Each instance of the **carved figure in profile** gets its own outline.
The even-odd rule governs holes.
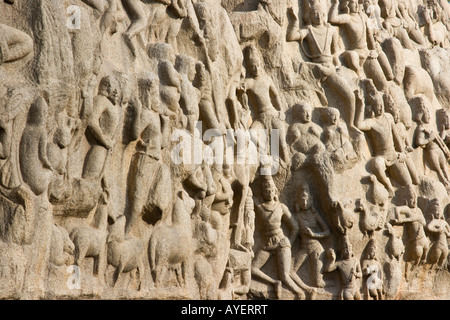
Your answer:
[[[450,118],[447,110],[443,109],[438,109],[437,112],[436,116],[437,120],[437,128],[439,132],[439,134],[442,140],[449,148],[450,144]]]
[[[340,245],[340,259],[336,261],[336,255],[333,249],[328,249],[326,253],[327,257],[327,261],[324,267],[324,272],[329,272],[338,271],[341,285],[341,289],[339,295],[339,300],[360,300],[361,298],[358,279],[362,278],[362,272],[359,260],[353,256],[352,246],[346,238]]]
[[[88,126],[86,130],[86,136],[91,146],[86,156],[83,169],[82,178],[92,181],[100,181],[106,169],[108,158],[115,143],[116,135],[120,122],[122,111],[119,102],[119,85],[114,76],[106,76],[100,81],[98,95],[94,98],[93,111],[92,115],[89,119]]]
[[[414,140],[415,144],[423,149],[423,158],[426,165],[437,174],[440,180],[449,191],[450,188],[450,175],[447,168],[448,164],[447,161],[450,160],[450,151],[441,138],[437,130],[433,130],[430,126],[430,116],[428,108],[425,98],[419,96],[416,100],[418,103],[418,110],[414,118],[418,125],[414,134]]]
[[[322,262],[324,250],[320,242],[320,240],[325,238],[331,235],[331,231],[323,217],[314,209],[310,193],[307,187],[302,186],[298,190],[295,205],[295,215],[299,225],[300,235],[300,247],[296,254],[293,256],[292,276],[295,281],[298,277],[296,273],[303,263],[308,259],[310,274],[312,281],[314,287],[323,288],[325,284],[322,273]]]
[[[177,55],[175,67],[181,76],[180,91],[180,104],[183,109],[184,113],[187,117],[187,129],[193,136],[196,124],[199,119],[200,114],[199,105],[201,97],[201,93],[198,88],[194,87],[193,82],[195,78],[196,74],[196,63],[195,58],[185,55]]]
[[[107,260],[108,264],[116,268],[113,277],[113,286],[115,287],[119,282],[119,278],[122,273],[133,272],[135,278],[136,269],[139,273],[139,290],[142,290],[145,286],[145,273],[144,260],[146,256],[145,253],[145,245],[143,240],[125,234],[126,217],[122,215],[117,218],[111,226],[109,234],[107,238]]]
[[[179,287],[185,287],[187,282],[188,266],[190,258],[194,251],[193,244],[193,240],[191,214],[195,206],[195,202],[184,190],[177,193],[172,213],[172,223],[169,227],[161,223],[154,229],[150,238],[149,247],[149,254],[150,266],[153,273],[155,285],[160,288],[165,282],[167,273],[170,269],[175,271]]]
[[[412,185],[412,180],[405,162],[404,150],[400,149],[397,153],[396,147],[401,146],[400,139],[392,116],[384,112],[384,102],[380,94],[376,94],[370,101],[370,107],[374,117],[364,119],[363,97],[361,92],[357,90],[358,102],[358,112],[356,120],[356,124],[361,131],[366,132],[372,147],[372,154],[373,158],[369,161],[369,165],[373,173],[377,178],[387,189],[391,198],[394,194],[394,189],[392,184],[386,173],[387,169],[391,177],[394,177],[403,186],[407,186]]]
[[[345,120],[350,129],[359,132],[354,123],[355,111],[355,97],[353,91],[347,82],[337,71],[340,66],[340,62],[338,58],[339,48],[339,34],[336,28],[326,23],[326,14],[323,9],[323,6],[318,3],[310,8],[310,17],[311,25],[306,28],[299,29],[298,24],[298,18],[291,7],[288,11],[294,21],[293,26],[287,32],[287,41],[299,41],[304,53],[315,65],[315,77],[328,86],[342,99],[346,112]],[[305,50],[304,45],[305,39],[309,48],[309,52]]]
[[[444,218],[443,211],[441,207],[438,199],[432,199],[430,205],[432,219],[428,222],[426,226],[426,230],[431,233],[434,238],[431,243],[427,258],[427,262],[430,266],[430,270],[439,269],[437,270],[442,270],[447,259],[449,251],[448,242],[448,238],[450,238],[450,226]]]
[[[32,104],[28,113],[27,123],[22,135],[19,148],[19,162],[23,180],[37,196],[46,192],[53,176],[53,168],[47,156],[47,148],[48,142],[46,125],[48,113],[48,106],[46,101],[42,97],[38,97]]]
[[[299,297],[303,298],[304,294],[301,288],[295,283],[291,277],[291,244],[298,235],[298,226],[287,207],[278,200],[277,190],[271,175],[262,176],[261,187],[261,198],[255,202],[255,208],[256,218],[262,225],[264,241],[263,247],[258,249],[252,262],[252,276],[274,286],[276,298],[281,300],[282,284],[284,284]],[[272,255],[276,255],[277,261],[277,269],[280,280],[274,279],[261,270]],[[285,224],[290,230],[289,238],[283,233],[282,224]]]
[[[132,123],[131,140],[137,140],[135,152],[132,158],[128,175],[128,187],[127,191],[128,201],[125,213],[127,220],[126,233],[135,232],[139,233],[143,231],[139,225],[143,218],[147,223],[154,224],[163,217],[167,216],[170,210],[172,201],[172,186],[170,173],[168,167],[161,162],[164,131],[169,129],[162,125],[162,116],[163,112],[159,95],[159,80],[155,75],[151,74],[138,80],[139,92],[139,98],[133,99],[133,106],[135,110],[135,115]]]

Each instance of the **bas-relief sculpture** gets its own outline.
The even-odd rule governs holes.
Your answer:
[[[449,115],[450,7],[444,0],[310,0],[306,1],[230,0],[78,0],[56,1],[0,1],[0,272],[0,297],[6,299],[308,299],[403,299],[416,292],[438,299],[450,299],[449,239],[450,235]],[[32,20],[26,12],[37,12]]]

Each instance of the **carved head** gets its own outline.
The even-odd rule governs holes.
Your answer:
[[[335,108],[331,107],[327,107],[325,113],[325,121],[330,125],[337,125],[339,124],[340,114],[339,110]]]
[[[294,110],[296,110],[300,122],[305,123],[310,123],[312,120],[312,110],[313,110],[312,106],[308,103],[301,103],[303,104],[298,104],[294,106]]]
[[[40,97],[38,97],[32,104],[29,110],[27,122],[28,124],[37,125],[45,125],[46,123],[48,112],[48,107],[47,103],[44,98]]]
[[[311,7],[310,14],[310,21],[313,26],[320,26],[325,24],[326,20],[326,15],[322,8],[321,4],[319,3],[313,3],[315,4]]]
[[[377,93],[372,99],[372,101],[370,106],[373,113],[375,117],[378,117],[384,114],[384,102],[381,94]]]
[[[102,78],[99,85],[99,93],[107,97],[114,105],[118,103],[120,98],[119,94],[119,90],[120,86],[117,80],[114,76],[110,75]]]
[[[252,77],[256,77],[261,73],[262,67],[261,59],[260,54],[256,47],[252,46],[249,46],[244,49],[244,55],[246,60],[247,71]]]
[[[303,186],[303,185],[297,190],[296,203],[296,209],[299,210],[303,210],[301,211],[308,210],[312,205],[312,201],[309,190],[308,186]]]
[[[194,81],[196,73],[196,62],[195,58],[187,55],[178,55],[176,58],[175,69],[181,74],[182,74],[186,75],[190,82]]]
[[[440,109],[436,111],[437,119],[437,126],[439,130],[446,130],[450,128],[450,124],[448,112],[444,109]]]
[[[417,111],[414,117],[414,121],[423,123],[428,124],[430,121],[430,115],[429,111],[427,107],[425,98],[421,96],[417,96],[419,97],[414,98],[417,108]]]
[[[416,208],[417,204],[417,196],[415,192],[412,187],[408,187],[406,198],[406,202],[408,206],[408,207],[412,208]]]
[[[435,198],[430,201],[429,208],[429,213],[432,214],[430,215],[436,219],[444,219],[444,215],[440,205],[439,199]]]
[[[267,202],[274,200],[277,200],[277,196],[278,190],[273,180],[271,175],[264,175],[266,176],[262,176],[261,188],[262,196],[263,200]]]
[[[144,107],[149,109],[158,107],[160,102],[159,97],[159,79],[155,74],[149,73],[143,77],[138,80],[139,93],[140,99]]]
[[[350,13],[355,13],[359,12],[359,5],[358,0],[349,0],[348,5]]]

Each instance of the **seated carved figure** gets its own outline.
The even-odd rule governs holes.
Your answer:
[[[358,159],[358,157],[351,143],[347,128],[345,123],[340,122],[340,112],[335,108],[328,107],[324,112],[324,116],[323,116],[325,124],[323,128],[323,132],[321,138],[329,154],[334,165],[334,170],[340,171],[351,168],[355,164]]]
[[[330,87],[343,101],[346,111],[346,115],[345,120],[350,129],[359,132],[354,123],[355,109],[355,96],[350,86],[336,71],[340,66],[340,62],[338,58],[339,44],[339,34],[336,28],[326,23],[325,13],[321,4],[315,4],[310,9],[310,19],[311,25],[305,28],[299,29],[298,24],[298,18],[291,7],[288,11],[294,21],[294,26],[287,31],[287,41],[300,41],[301,47],[304,53],[315,65],[315,76],[324,84]],[[306,51],[304,44],[305,39],[310,51]]]

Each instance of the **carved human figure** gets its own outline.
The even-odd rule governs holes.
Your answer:
[[[340,260],[336,260],[336,255],[333,249],[327,249],[327,261],[324,267],[324,272],[332,272],[337,270],[339,273],[339,277],[341,285],[341,289],[339,295],[339,299],[344,300],[360,300],[361,298],[359,287],[358,279],[362,277],[362,272],[359,260],[353,256],[352,247],[348,240],[341,243],[340,254]]]
[[[372,32],[367,26],[368,17],[365,12],[361,11],[357,0],[352,0],[348,1],[349,13],[338,13],[338,0],[333,0],[330,11],[329,22],[343,27],[346,32],[348,39],[347,51],[343,55],[349,66],[357,73],[360,78],[363,76],[361,68],[363,68],[368,78],[372,78],[378,89],[384,91],[388,89],[388,81],[393,79],[393,74],[388,60],[384,52],[376,41]],[[386,74],[382,71],[385,70]]]
[[[196,127],[196,123],[199,119],[199,104],[201,97],[201,93],[199,89],[193,86],[193,82],[195,78],[196,74],[196,63],[195,58],[185,55],[177,55],[175,67],[181,76],[180,90],[181,95],[180,104],[184,112],[187,117],[187,130],[193,135]]]
[[[426,25],[425,32],[432,46],[436,46],[445,47],[449,40],[448,31],[450,27],[449,19],[449,15],[442,8],[437,1],[433,0],[427,0],[422,8],[422,14],[424,18]]]
[[[307,187],[299,187],[295,204],[295,216],[298,222],[300,233],[300,248],[293,257],[292,274],[292,278],[296,281],[298,277],[297,272],[304,262],[308,259],[310,274],[313,286],[321,288],[325,287],[325,283],[323,279],[322,270],[322,257],[324,250],[319,239],[323,239],[331,235],[331,231],[324,219],[315,209],[313,206],[311,196]]]
[[[218,115],[215,110],[213,98],[212,93],[212,89],[211,78],[208,73],[203,62],[199,61],[195,65],[196,71],[196,77],[194,83],[196,88],[200,91],[199,112],[199,118],[204,124],[205,130],[212,129],[217,129],[221,131],[221,132],[225,132],[225,127],[220,123],[218,119]]]
[[[163,105],[161,107],[164,111],[164,113],[168,113],[175,124],[185,128],[186,116],[184,115],[180,106],[181,92],[181,76],[175,68],[176,58],[173,47],[171,45],[164,43],[157,43],[150,48],[150,56],[157,60],[158,68],[158,73],[160,85],[160,98]],[[163,109],[169,109],[167,111]]]
[[[148,19],[149,29],[149,41],[153,43],[169,43],[177,52],[177,37],[180,30],[183,18],[187,17],[188,14],[186,0],[156,0],[151,3],[150,10],[150,14]]]
[[[380,0],[379,3],[381,10],[381,15],[384,20],[384,26],[392,36],[400,40],[403,47],[412,51],[414,48],[408,35],[408,33],[405,28],[408,24],[402,20],[402,18],[397,16],[398,10],[398,5],[397,0]]]
[[[279,201],[277,194],[277,190],[271,175],[262,176],[261,187],[261,199],[255,202],[255,211],[257,219],[262,225],[264,243],[263,247],[258,249],[252,262],[252,276],[274,286],[276,298],[281,300],[282,284],[285,285],[299,297],[304,297],[304,294],[299,286],[293,280],[290,275],[291,265],[291,245],[298,234],[298,226],[287,207]],[[274,279],[261,270],[272,255],[276,255],[278,273],[280,280]],[[291,230],[288,238],[284,233],[281,225],[284,224]]]
[[[418,110],[414,117],[414,119],[418,124],[414,134],[414,143],[424,149],[423,156],[424,161],[437,175],[446,188],[450,188],[450,176],[447,167],[447,159],[450,159],[450,152],[445,144],[439,135],[438,131],[430,129],[430,115],[425,98],[419,98],[417,99],[418,103]]]
[[[373,173],[381,183],[385,186],[391,198],[394,194],[394,189],[390,180],[386,174],[387,169],[390,176],[397,179],[401,186],[407,186],[412,184],[411,176],[404,162],[405,160],[404,150],[400,150],[399,136],[392,116],[384,112],[384,103],[380,94],[377,94],[373,97],[370,106],[373,113],[373,118],[364,119],[363,101],[362,94],[359,90],[357,96],[358,113],[356,119],[356,124],[360,130],[366,132],[372,147],[372,154],[373,158],[369,161],[369,166]],[[395,149],[396,144],[399,152]]]
[[[47,190],[53,175],[53,168],[47,156],[47,148],[48,142],[46,125],[48,113],[48,106],[46,101],[42,97],[38,97],[32,104],[28,113],[27,123],[21,137],[19,149],[19,162],[23,180],[36,195],[44,194]]]
[[[431,243],[427,258],[427,262],[430,266],[430,270],[437,269],[443,269],[444,265],[447,260],[448,255],[449,251],[448,242],[448,238],[450,238],[450,226],[444,217],[442,208],[438,199],[433,199],[431,202],[431,213],[432,217],[430,221],[426,224],[426,230],[432,234],[430,235],[434,238]]]
[[[367,245],[365,255],[362,260],[361,266],[363,275],[364,297],[367,300],[371,298],[374,300],[384,300],[383,289],[383,278],[384,278],[382,266],[380,262],[377,257],[377,248],[375,240],[371,239]]]
[[[334,170],[341,171],[350,168],[355,164],[358,159],[358,155],[356,153],[350,140],[349,134],[345,123],[340,122],[340,113],[338,109],[329,107],[324,110],[324,124],[321,138],[334,165]]]
[[[139,92],[139,100],[135,99],[133,103],[135,110],[135,115],[132,130],[132,140],[138,140],[136,146],[135,152],[131,161],[128,177],[128,190],[127,188],[128,201],[125,213],[127,220],[126,233],[133,232],[137,236],[144,232],[139,223],[143,219],[147,222],[154,225],[158,220],[167,215],[171,205],[172,184],[169,170],[165,164],[161,162],[164,131],[169,129],[162,125],[161,118],[163,114],[159,97],[159,80],[155,75],[151,74],[138,80]]]
[[[253,109],[256,115],[253,123],[250,129],[265,129],[269,130],[274,129],[279,131],[280,153],[280,158],[287,163],[289,155],[286,140],[286,133],[284,121],[285,118],[283,105],[280,94],[273,81],[269,75],[265,72],[260,54],[255,47],[246,47],[244,53],[247,70],[247,76],[244,81],[243,88],[248,97],[248,101]]]
[[[447,110],[443,109],[439,109],[438,111],[437,109],[437,126],[439,133],[440,136],[442,140],[449,148],[450,144],[450,119]]]
[[[411,154],[414,150],[411,144],[408,131],[404,123],[401,119],[400,111],[393,97],[389,94],[384,94],[385,100],[386,109],[393,117],[399,138],[400,148],[402,150],[404,150],[405,156],[405,163],[407,167],[413,183],[416,185],[420,183],[420,178],[412,158]]]
[[[403,25],[409,36],[411,40],[421,45],[425,45],[425,39],[413,12],[411,6],[410,0],[397,0],[397,16],[403,20]]]
[[[233,203],[233,195],[234,193],[231,185],[234,179],[233,174],[233,167],[225,163],[222,168],[222,174],[220,174],[218,180],[216,184],[217,189],[214,195],[214,200],[212,204],[211,209],[220,213],[222,222],[221,231],[226,235],[226,239],[230,237],[229,233],[230,225],[230,216],[231,210]]]
[[[82,174],[82,178],[93,181],[100,181],[106,169],[108,158],[112,148],[115,144],[116,134],[119,127],[122,115],[122,111],[119,102],[119,85],[114,76],[106,76],[100,81],[98,94],[94,99],[92,116],[89,119],[88,127],[86,129],[86,136],[91,146],[86,156]]]
[[[371,29],[372,32],[376,32],[376,30],[380,30],[383,28],[381,14],[381,9],[379,5],[377,0],[364,0],[363,2],[364,10],[368,17],[367,24],[368,29]]]
[[[28,35],[22,31],[6,25],[0,23],[0,65],[5,64],[3,63],[13,62],[24,58],[32,52],[34,47],[32,38]]]
[[[408,280],[409,278],[409,273],[417,266],[424,263],[430,246],[430,242],[425,233],[425,228],[426,222],[421,209],[417,205],[417,196],[415,192],[411,187],[406,197],[406,201],[407,205],[395,207],[395,218],[391,220],[391,224],[400,224],[404,225],[404,231],[407,237],[407,241],[405,245],[406,262],[405,269],[405,275]]]
[[[345,120],[350,129],[359,132],[355,127],[354,123],[355,109],[355,96],[350,86],[337,71],[340,66],[340,62],[338,58],[339,46],[339,34],[336,28],[326,23],[325,17],[326,15],[321,5],[317,3],[310,8],[310,17],[311,25],[306,28],[299,29],[298,24],[298,18],[291,7],[288,11],[294,21],[291,27],[287,32],[287,41],[300,41],[301,47],[306,56],[315,64],[315,77],[319,79],[324,84],[330,87],[343,101],[346,112]],[[309,48],[309,54],[305,49],[303,44],[305,39]]]
[[[312,121],[312,113],[313,109],[311,105],[305,102],[306,103],[297,104],[292,107],[298,118],[298,122],[295,122],[289,126],[287,134],[287,141],[290,147],[291,151],[297,159],[297,164],[293,163],[294,167],[297,167],[306,161],[308,155],[312,155],[322,153],[325,151],[325,147],[320,139],[322,132],[322,128]]]

